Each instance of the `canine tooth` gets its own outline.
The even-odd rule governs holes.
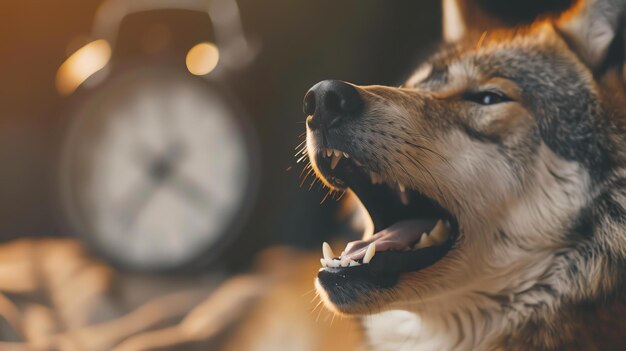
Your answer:
[[[322,259],[321,257],[320,262],[322,266],[323,267],[327,267],[326,261],[323,257]]]
[[[448,232],[443,221],[439,219],[431,231],[429,237],[433,239],[436,243],[440,244],[445,242],[448,238]]]
[[[376,173],[372,171],[371,173],[370,171],[371,180],[373,184],[377,184],[382,183],[382,179],[381,176]]]
[[[326,157],[330,157],[333,153],[331,149],[326,149],[325,151]]]
[[[404,192],[406,191],[406,187],[403,184],[399,183],[398,184],[398,185],[400,192]]]
[[[335,169],[335,168],[340,160],[341,158],[340,154],[339,157],[336,153],[332,156],[331,163],[331,169]]]
[[[349,154],[345,152],[343,152],[343,156],[346,158],[350,158]]]
[[[410,201],[409,196],[406,192],[402,191],[400,191],[399,194],[400,199],[403,205],[404,204],[405,206],[409,205]]]
[[[368,264],[374,256],[376,251],[375,250],[375,242],[372,242],[368,247],[364,256],[363,261],[364,264]]]
[[[341,259],[340,263],[341,267],[348,267],[350,263],[350,259],[347,257],[345,257]]]
[[[419,241],[414,247],[416,249],[420,249],[432,246],[434,245],[434,241],[431,239],[427,233],[422,233],[421,237]]]
[[[335,149],[334,148],[333,153],[336,157],[341,157],[342,153],[341,151]]]
[[[327,242],[324,242],[322,246],[323,255],[325,259],[332,259],[336,256],[335,255],[330,246]]]
[[[349,267],[359,266],[361,264],[353,260],[350,260],[349,265]]]
[[[420,237],[420,238],[417,243],[413,246],[413,249],[418,250],[416,249],[420,249],[424,247],[422,243],[422,239],[426,233],[423,233]]]
[[[433,246],[435,244],[434,240],[428,235],[429,234],[423,233],[421,240],[426,246],[427,247]]]

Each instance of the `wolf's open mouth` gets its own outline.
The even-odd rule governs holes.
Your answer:
[[[374,236],[366,240],[360,240],[349,243],[339,256],[335,255],[329,245],[324,243],[321,263],[323,268],[318,275],[320,280],[337,283],[341,280],[354,278],[368,281],[382,287],[394,285],[399,273],[416,271],[430,266],[443,258],[452,247],[458,235],[458,226],[454,217],[445,209],[429,198],[400,184],[389,184],[379,175],[345,152],[333,149],[322,149],[316,156],[316,163],[319,170],[331,185],[341,189],[350,188],[360,200],[367,210],[374,224]]]

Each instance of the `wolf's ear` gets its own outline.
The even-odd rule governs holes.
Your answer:
[[[596,70],[603,66],[606,62],[613,43],[618,43],[621,52],[616,53],[623,57],[624,38],[624,23],[626,8],[626,0],[578,0],[575,5],[557,20],[556,26],[566,39],[571,47],[592,70]]]
[[[503,22],[499,19],[485,11],[478,1],[474,0],[442,0],[443,28],[443,39],[447,42],[454,42],[464,37],[467,33],[472,31],[479,32],[497,27],[503,26]]]

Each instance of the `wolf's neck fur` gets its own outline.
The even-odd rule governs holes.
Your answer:
[[[540,152],[541,160],[537,163],[535,182],[527,186],[508,210],[504,222],[496,224],[484,224],[484,228],[497,231],[501,240],[489,244],[500,246],[503,257],[490,257],[490,267],[480,267],[490,278],[401,311],[391,311],[364,318],[373,350],[493,350],[530,349],[539,350],[546,347],[557,349],[570,336],[576,336],[580,327],[586,327],[585,323],[579,324],[570,311],[580,310],[580,304],[571,310],[572,302],[599,298],[588,294],[604,294],[616,288],[601,274],[612,274],[608,261],[600,259],[588,260],[588,254],[599,244],[592,239],[597,228],[578,224],[581,215],[592,203],[598,189],[591,189],[588,174],[575,163],[562,160],[547,149]],[[603,312],[598,310],[597,315],[589,314],[597,320]],[[626,313],[626,306],[616,302]],[[581,283],[586,285],[584,289],[577,288]],[[571,269],[581,269],[574,274]]]
[[[500,311],[491,311],[477,310],[475,305],[468,305],[458,310],[464,314],[451,313],[434,318],[408,311],[390,311],[378,315],[366,317],[363,321],[367,328],[371,350],[380,351],[386,350],[409,351],[485,350],[496,351],[558,350],[577,351],[602,350],[617,350],[626,345],[626,291],[622,289],[615,297],[597,304],[581,303],[576,305],[564,306],[553,312],[550,318],[538,321],[529,321],[512,329],[510,319],[516,313],[511,310],[508,316]]]

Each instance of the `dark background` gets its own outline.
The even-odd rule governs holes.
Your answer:
[[[231,89],[242,101],[260,137],[262,158],[261,192],[253,214],[238,245],[240,258],[269,243],[286,243],[304,247],[316,245],[337,231],[333,214],[338,204],[331,200],[319,205],[326,192],[315,187],[308,192],[308,183],[299,188],[301,166],[295,163],[294,148],[302,139],[304,115],[301,111],[301,100],[308,88],[318,81],[329,78],[345,80],[359,84],[399,84],[424,54],[440,40],[441,10],[439,0],[403,1],[335,0],[239,0],[244,29],[262,42],[262,52],[253,65],[230,79]],[[55,175],[61,138],[67,121],[67,112],[75,102],[72,97],[61,97],[54,89],[54,79],[57,68],[74,51],[86,42],[99,1],[85,0],[22,0],[4,2],[0,7],[0,237],[3,241],[24,236],[63,236],[68,234],[59,210]],[[184,53],[195,43],[212,37],[208,18],[184,12],[169,11],[134,15],[124,20],[114,60],[134,62],[167,59],[170,63],[184,65]],[[572,1],[482,1],[490,10],[513,22],[526,21],[535,17],[539,8],[560,9]],[[165,27],[172,45],[155,57],[137,43]]]

